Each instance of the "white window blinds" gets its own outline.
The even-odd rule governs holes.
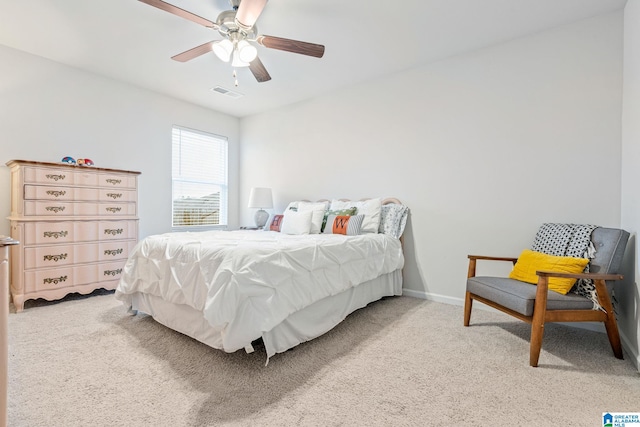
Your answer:
[[[212,134],[174,126],[172,133],[172,173],[173,227],[195,227],[227,225],[227,191],[228,181],[227,164],[228,143],[227,138]]]

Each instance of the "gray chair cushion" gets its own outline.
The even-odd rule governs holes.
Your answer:
[[[533,316],[533,311],[536,291],[537,287],[535,285],[507,278],[497,277],[486,277],[480,276],[467,279],[467,291],[484,298],[497,303],[503,306],[526,316]],[[569,310],[592,309],[593,305],[592,300],[576,294],[570,293],[563,295],[553,291],[548,291],[547,310]]]

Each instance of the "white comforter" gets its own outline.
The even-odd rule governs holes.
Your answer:
[[[203,313],[204,318],[214,327],[222,330],[222,349],[230,353],[243,348],[295,312],[315,302],[382,275],[402,268],[404,261],[400,241],[384,234],[369,234],[357,236],[327,235],[293,236],[275,232],[251,231],[211,231],[172,233],[147,237],[135,247],[126,264],[115,297],[131,306],[131,295],[137,292],[152,294],[175,304],[186,304]]]

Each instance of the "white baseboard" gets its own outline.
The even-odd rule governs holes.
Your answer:
[[[620,332],[621,339],[623,347],[626,352],[631,358],[637,370],[640,372],[640,355],[637,350],[631,344],[626,335]]]
[[[403,295],[457,306],[464,306],[464,299],[447,296],[408,289],[403,289]],[[604,325],[597,322],[558,322],[564,325],[602,333],[606,333]],[[620,332],[623,347],[627,354],[631,356],[636,369],[640,372],[640,355],[637,349],[633,348],[630,342],[624,334]],[[500,313],[500,311],[478,302],[472,306],[489,311]]]
[[[403,289],[403,295],[423,299],[439,302],[451,305],[462,306],[464,305],[464,300],[460,298],[451,297],[437,294],[427,293],[423,291],[419,291],[408,289]]]

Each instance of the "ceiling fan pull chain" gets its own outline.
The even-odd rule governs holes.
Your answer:
[[[238,87],[239,85],[237,77],[236,69],[234,67],[233,74],[233,75],[235,87]]]

